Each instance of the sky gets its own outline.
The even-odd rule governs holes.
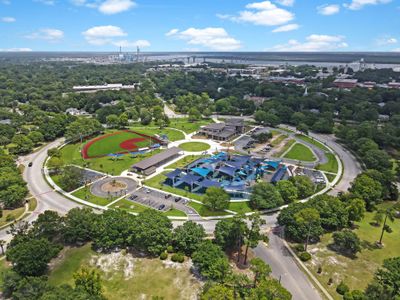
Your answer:
[[[273,0],[269,1],[237,0],[0,0],[0,51],[117,51],[121,45],[123,51],[134,51],[138,45],[143,51],[336,51],[400,51],[400,0]]]

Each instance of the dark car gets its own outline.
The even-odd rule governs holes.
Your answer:
[[[32,167],[33,163],[31,162],[29,162],[28,167]]]
[[[165,205],[163,204],[159,206],[158,209],[159,210],[163,210],[165,207]]]
[[[176,199],[175,197],[175,201],[176,203],[179,202],[182,198],[181,197],[177,197]]]

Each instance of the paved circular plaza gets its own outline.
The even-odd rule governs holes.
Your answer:
[[[103,179],[93,183],[90,190],[93,195],[104,198],[113,197],[119,197],[132,192],[138,187],[138,183],[134,180],[130,178],[124,177],[110,177]]]

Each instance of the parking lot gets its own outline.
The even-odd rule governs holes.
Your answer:
[[[142,187],[131,194],[127,199],[152,208],[156,209],[160,211],[167,211],[172,208],[180,210],[184,212],[188,215],[197,215],[196,211],[190,207],[186,206],[187,200],[180,197],[175,197],[170,194],[146,188],[147,187]]]

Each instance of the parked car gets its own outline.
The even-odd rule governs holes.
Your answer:
[[[33,163],[31,162],[29,162],[28,167],[32,167]]]
[[[176,199],[175,197],[175,202],[178,203],[182,198],[181,197],[177,197]]]
[[[163,210],[165,207],[165,205],[163,204],[159,206],[158,209],[159,210]]]

